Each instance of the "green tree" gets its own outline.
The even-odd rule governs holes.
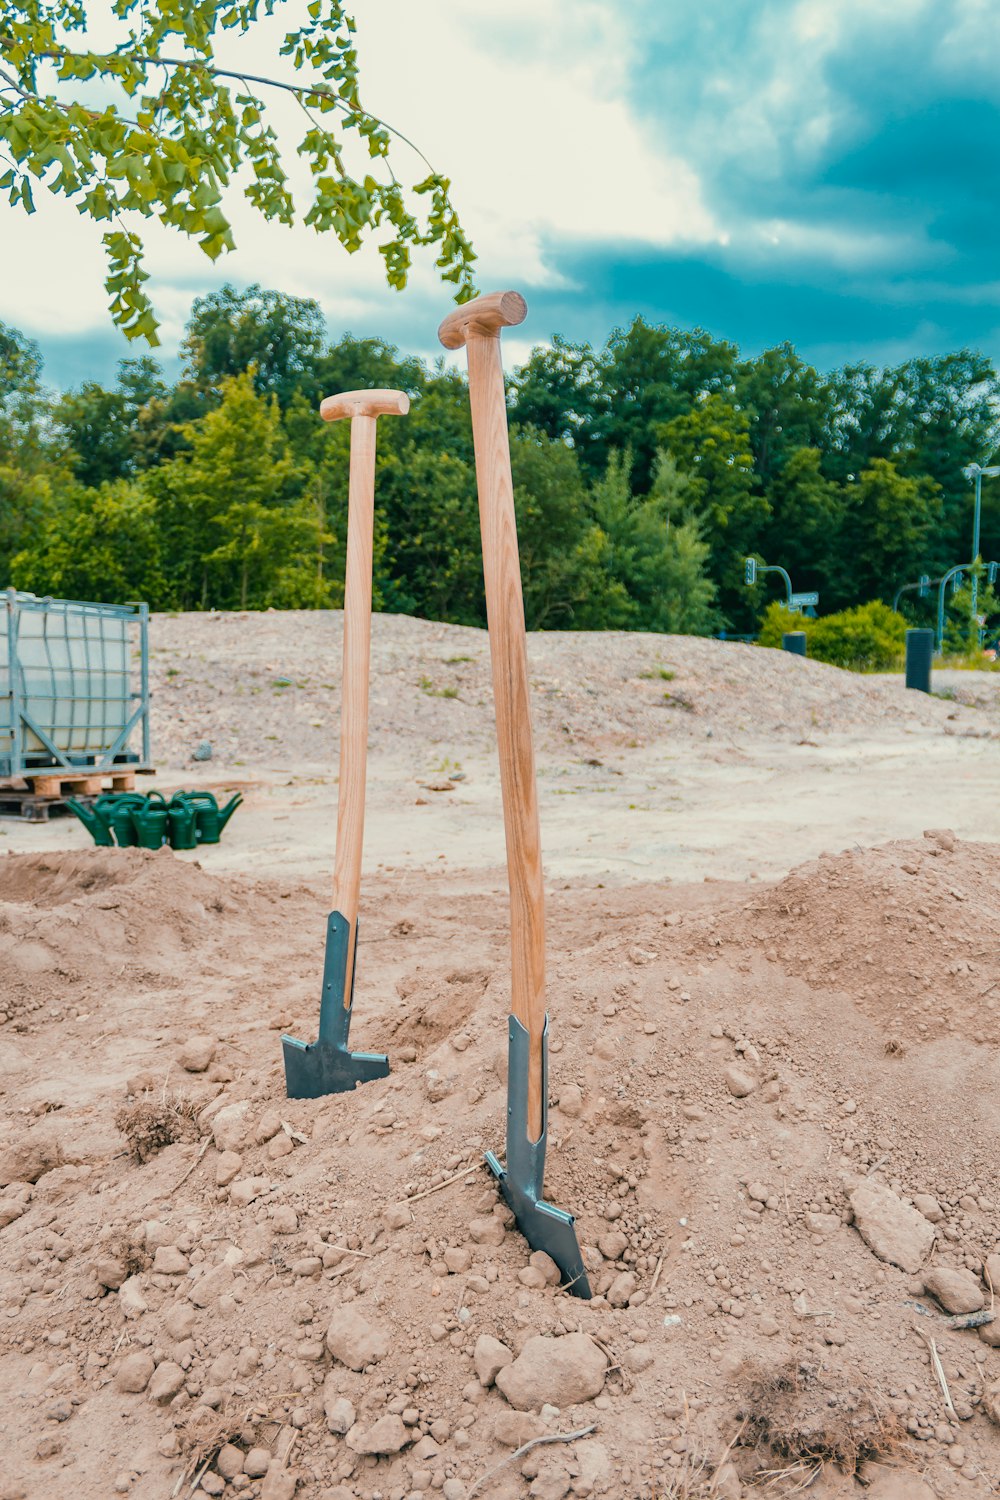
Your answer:
[[[701,538],[698,523],[693,517],[676,519],[671,515],[688,484],[664,455],[658,460],[653,492],[646,497],[632,495],[629,480],[630,455],[612,454],[604,477],[593,489],[592,510],[603,545],[598,549],[607,582],[603,589],[595,590],[577,616],[579,628],[619,628],[685,634],[706,633],[716,627],[718,616],[714,606],[715,588],[707,574],[708,548]]]
[[[665,428],[673,419],[688,414],[709,396],[724,397],[732,391],[738,351],[734,345],[714,339],[702,329],[690,331],[650,325],[638,316],[627,330],[615,329],[602,352],[600,370],[603,390],[596,424],[605,453],[611,449],[628,450],[634,455],[631,482],[635,493],[646,494],[652,483],[657,454],[662,446]]]
[[[747,413],[749,420],[749,437],[758,484],[766,491],[796,450],[802,448],[819,448],[829,423],[829,395],[826,385],[814,368],[801,360],[788,342],[737,365],[734,392],[735,404]]]
[[[156,496],[176,598],[181,607],[306,607],[327,603],[329,589],[322,563],[328,534],[313,499],[303,493],[306,477],[292,460],[276,399],[257,396],[249,373],[223,380],[221,404],[185,430],[189,451],[149,474],[146,482]]]
[[[170,598],[164,572],[164,548],[153,499],[137,484],[122,479],[95,490],[77,486],[68,491],[48,512],[32,535],[31,544],[12,558],[10,579],[14,587],[35,593],[118,604],[142,599],[159,608]]]
[[[322,356],[326,335],[324,315],[316,301],[289,296],[254,285],[241,292],[229,284],[194,301],[182,346],[188,377],[198,388],[216,390],[224,378],[252,370],[255,389],[261,394],[276,397],[285,408],[305,376]]]
[[[603,470],[607,454],[598,448],[601,441],[599,425],[606,408],[601,362],[588,343],[574,344],[555,334],[550,347],[534,349],[525,365],[516,369],[510,387],[511,421],[514,426],[532,429],[550,438],[571,444],[575,449],[584,472],[594,479]]]
[[[842,580],[831,568],[838,554],[844,510],[844,491],[835,481],[825,478],[822,472],[822,456],[817,448],[801,447],[793,450],[774,479],[768,493],[771,511],[762,549],[767,560],[779,563],[789,571],[796,589],[826,591],[840,587]]]
[[[839,560],[841,596],[857,600],[877,598],[891,601],[898,585],[921,575],[942,515],[940,488],[929,477],[911,478],[901,475],[892,462],[876,458],[845,493],[845,511]]]
[[[376,231],[389,285],[405,287],[414,246],[434,246],[441,278],[457,284],[459,301],[471,295],[472,250],[450,200],[450,183],[425,162],[408,193],[391,168],[405,139],[361,104],[353,20],[339,0],[311,0],[306,23],[287,32],[277,46],[279,73],[265,78],[223,67],[215,55],[218,38],[254,38],[283,0],[120,0],[108,11],[76,0],[8,0],[0,20],[0,138],[10,164],[0,177],[11,203],[33,212],[32,182],[75,203],[84,214],[109,226],[103,236],[112,317],[128,336],[157,343],[157,322],[144,283],[141,236],[121,222],[126,210],[192,238],[212,260],[235,245],[224,196],[239,176],[243,195],[264,218],[290,224],[298,216],[266,100],[279,90],[295,97],[307,124],[297,149],[312,173],[312,199],[302,222],[334,236],[351,253]],[[357,141],[367,150],[372,170],[356,178],[347,168],[345,150]],[[103,85],[96,103],[94,80]]]
[[[679,470],[689,476],[688,514],[697,520],[710,547],[711,575],[717,587],[723,615],[733,623],[742,624],[749,622],[749,608],[743,584],[743,558],[759,546],[771,511],[767,499],[756,491],[748,416],[720,394],[713,394],[663,427],[662,440]]]

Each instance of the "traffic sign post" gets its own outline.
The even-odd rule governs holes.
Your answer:
[[[818,592],[791,593],[788,603],[788,609],[798,611],[811,607],[816,608],[819,602],[819,596]]]

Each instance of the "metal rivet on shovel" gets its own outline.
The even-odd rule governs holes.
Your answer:
[[[522,1233],[534,1249],[546,1252],[559,1266],[565,1288],[583,1298],[592,1296],[571,1215],[545,1202],[542,1196],[547,1128],[547,1062],[548,1024],[545,1009],[545,938],[540,839],[531,727],[525,631],[500,342],[500,329],[522,323],[528,310],[521,295],[510,291],[482,296],[454,310],[439,327],[439,339],[449,350],[466,346],[483,550],[484,572],[510,892],[512,961],[506,1168],[490,1152],[485,1156]]]
[[[328,918],[318,1040],[310,1045],[290,1036],[282,1036],[287,1096],[308,1099],[347,1090],[390,1073],[386,1055],[350,1052],[348,1044],[353,1002],[364,822],[370,657],[376,420],[381,415],[406,415],[410,401],[403,392],[376,389],[350,392],[324,399],[319,410],[326,420],[351,419],[351,442],[339,779],[333,909]]]

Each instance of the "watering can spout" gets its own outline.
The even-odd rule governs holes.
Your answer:
[[[113,837],[109,821],[95,807],[87,806],[75,800],[68,800],[66,804],[85,826],[97,845],[104,846],[113,846],[115,841]]]
[[[242,793],[237,792],[224,807],[220,808],[218,812],[219,822],[219,832],[221,833],[229,819],[243,800]]]

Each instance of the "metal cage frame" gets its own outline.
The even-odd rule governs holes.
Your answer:
[[[148,634],[149,606],[145,603],[118,605],[46,597],[35,598],[8,587],[5,593],[9,663],[9,692],[0,694],[0,729],[11,742],[10,754],[0,754],[0,778],[11,779],[62,769],[68,773],[106,773],[125,764],[131,771],[150,768],[150,710]],[[71,612],[80,612],[85,623],[82,634],[87,672],[108,673],[103,634],[87,634],[86,623],[89,618],[118,619],[137,625],[139,641],[138,685],[130,657],[126,666],[125,723],[111,744],[98,751],[61,751],[50,733],[37,722],[25,703],[24,669],[18,661],[18,641],[21,616],[29,612],[46,616],[42,634],[53,685],[52,702],[65,695],[56,692],[54,666],[48,642],[47,619],[67,620]],[[127,751],[128,744],[137,727],[141,728],[142,754]],[[89,726],[89,699],[87,725],[77,725],[73,708],[70,724],[53,728],[72,731]],[[44,753],[25,746],[28,731],[43,744]],[[91,647],[99,647],[99,657],[92,659]],[[70,638],[64,623],[62,639]],[[47,695],[32,692],[33,699]]]

